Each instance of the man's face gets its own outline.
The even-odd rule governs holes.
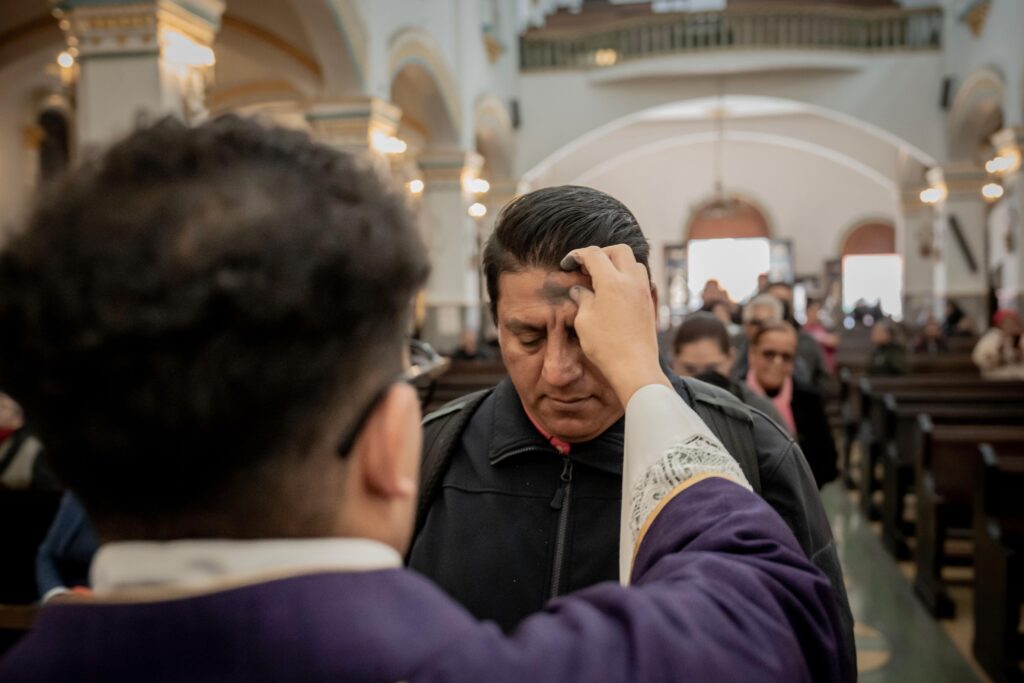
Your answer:
[[[498,329],[502,358],[525,409],[549,433],[569,443],[590,440],[600,435],[622,416],[623,408],[604,376],[584,355],[573,327],[577,308],[568,295],[568,289],[575,284],[590,287],[590,278],[578,272],[548,271],[534,268],[519,272],[503,272],[499,278],[499,296],[497,304]]]
[[[771,331],[762,335],[757,345],[752,347],[749,352],[749,364],[759,383],[765,390],[774,390],[780,388],[793,371],[797,345],[797,338],[795,333],[787,331]]]
[[[674,369],[677,374],[688,377],[697,377],[711,369],[726,378],[730,375],[732,367],[732,354],[724,353],[718,343],[711,339],[702,339],[681,346],[674,360]]]
[[[775,285],[768,288],[768,293],[774,296],[781,301],[790,305],[793,305],[793,291],[789,287],[781,285]]]
[[[766,323],[776,321],[775,308],[769,305],[763,304],[758,304],[751,307],[749,321],[744,324],[744,329],[748,340],[752,340],[757,331]]]

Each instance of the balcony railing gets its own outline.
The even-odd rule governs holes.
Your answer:
[[[942,8],[868,10],[831,7],[775,7],[743,7],[716,12],[683,13],[626,19],[616,24],[578,30],[570,28],[532,30],[521,37],[521,70],[526,71],[604,68],[624,61],[650,57],[726,50],[775,49],[803,49],[872,52],[903,50],[932,50],[941,48]]]

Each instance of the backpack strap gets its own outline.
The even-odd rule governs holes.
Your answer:
[[[703,382],[687,379],[682,379],[683,384],[693,397],[693,408],[698,415],[721,441],[730,454],[736,459],[748,481],[756,493],[761,494],[761,487],[759,463],[753,436],[753,418],[748,407],[728,392]]]
[[[494,391],[493,387],[466,395],[449,403],[424,417],[423,422],[423,455],[421,463],[419,493],[413,539],[419,534],[425,523],[427,514],[434,499],[439,493],[443,479],[453,456],[460,438],[471,418],[482,403]]]

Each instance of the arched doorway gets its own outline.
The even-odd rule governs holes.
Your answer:
[[[732,195],[710,199],[696,206],[691,213],[685,233],[686,240],[694,240],[731,238],[742,239],[747,238],[770,237],[770,227],[763,211],[752,202],[742,197]]]

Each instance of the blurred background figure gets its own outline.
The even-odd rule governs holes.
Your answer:
[[[478,333],[475,329],[465,328],[460,335],[460,345],[452,352],[452,358],[456,360],[482,360],[488,356],[479,346],[478,337]]]
[[[826,326],[826,322],[831,322],[824,316],[821,299],[810,298],[807,302],[806,317],[806,322],[800,329],[816,341],[819,345],[824,355],[827,370],[832,374],[835,370],[835,357],[839,342],[839,338],[831,329],[831,325]]]
[[[36,556],[36,577],[40,599],[44,603],[59,596],[75,592],[80,593],[89,586],[89,566],[99,546],[98,537],[78,499],[68,491],[63,496],[56,516]]]
[[[747,386],[756,392],[769,398],[781,416],[784,425],[798,442],[820,488],[837,477],[837,453],[821,394],[811,385],[794,379],[794,366],[797,359],[797,332],[788,322],[771,322],[762,325],[753,337],[748,355],[749,367],[745,380]]]
[[[986,379],[1024,379],[1024,340],[1020,316],[1017,312],[1009,309],[1002,309],[993,314],[993,325],[979,340],[973,351],[972,358]]]
[[[920,329],[915,337],[913,344],[913,352],[918,353],[937,355],[948,351],[948,344],[944,334],[942,325],[932,316],[928,315]]]
[[[696,378],[727,390],[748,405],[761,411],[781,425],[783,419],[769,400],[746,385],[731,378],[736,352],[732,347],[726,327],[719,319],[709,313],[699,312],[689,316],[677,330],[673,346],[674,350],[673,369],[680,376]]]
[[[897,342],[891,323],[885,320],[877,321],[871,329],[870,338],[873,346],[868,367],[868,375],[896,376],[905,374],[907,362],[905,345]]]
[[[20,405],[6,393],[0,392],[0,487],[12,489],[31,489],[54,490],[58,488],[57,482],[45,464],[43,446],[26,425],[24,413]]]

